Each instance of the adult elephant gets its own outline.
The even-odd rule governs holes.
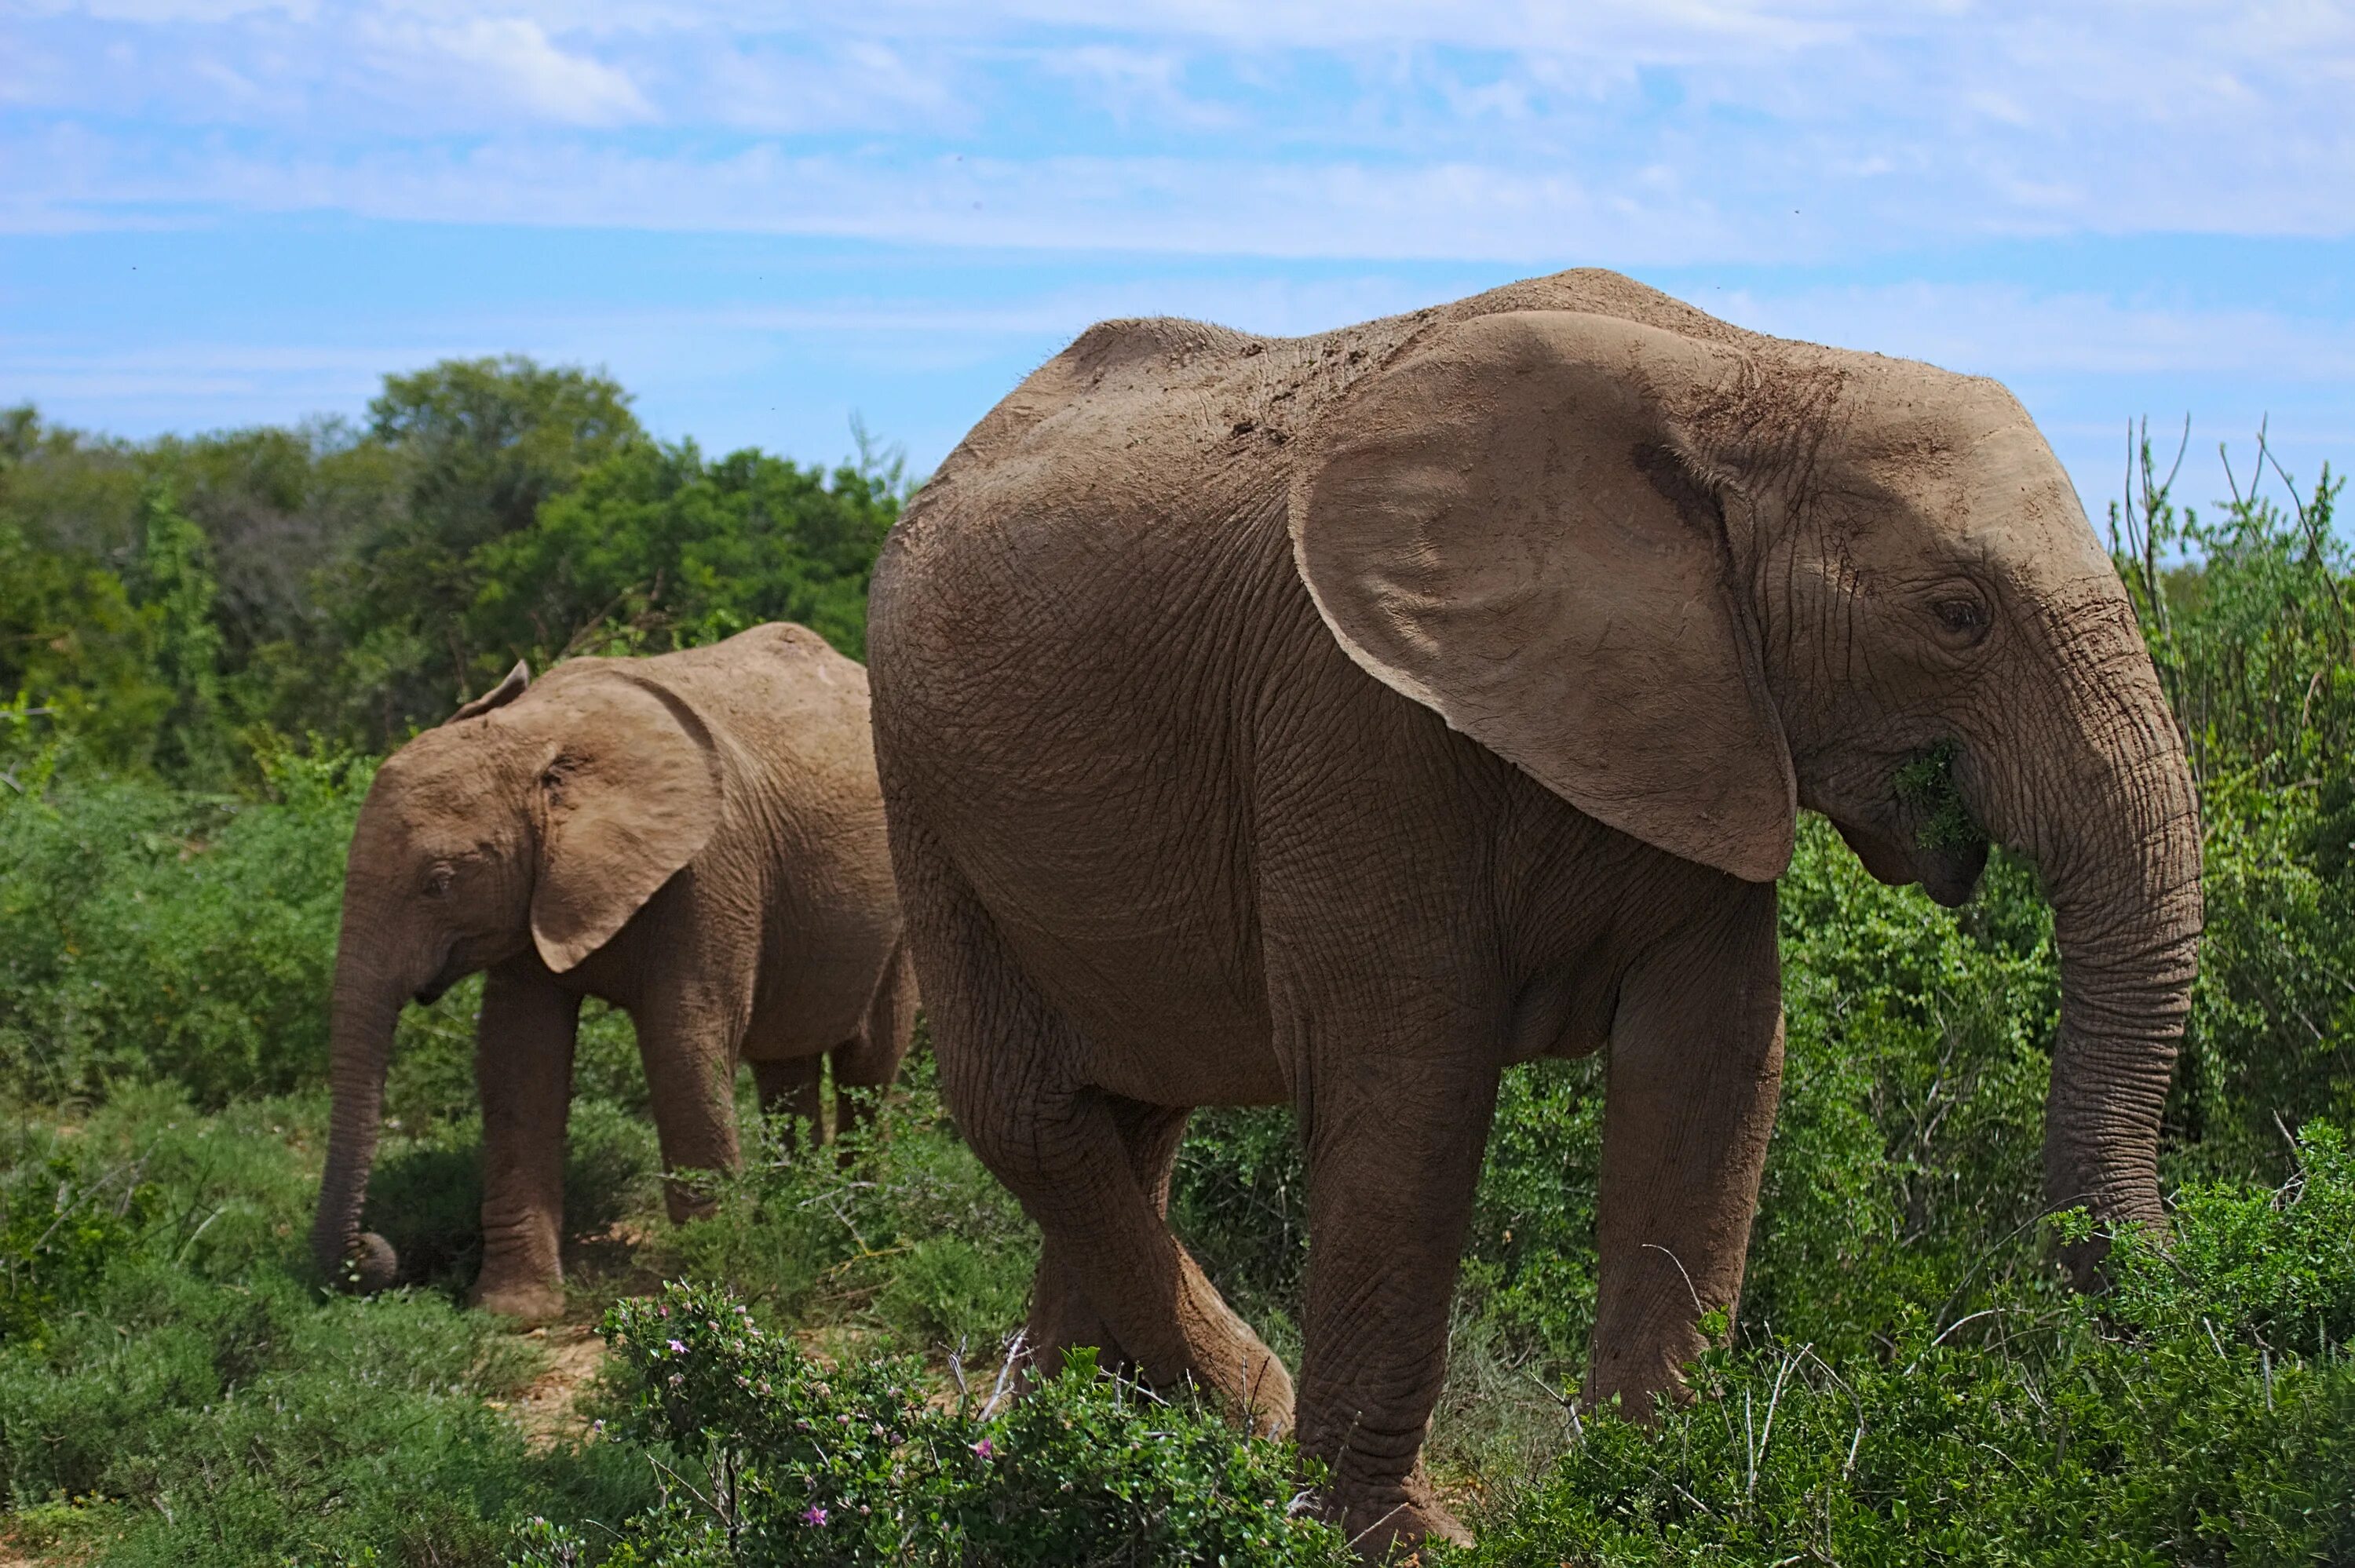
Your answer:
[[[2120,585],[2061,468],[2019,406],[1994,382],[1744,333],[1614,274],[1580,270],[1325,334],[1282,341],[1166,319],[1100,324],[1034,374],[971,432],[891,533],[870,606],[877,742],[897,871],[947,1096],[964,1132],[1045,1234],[1030,1332],[1041,1353],[1095,1343],[1161,1383],[1190,1375],[1280,1424],[1327,1464],[1347,1529],[1371,1541],[1461,1532],[1423,1481],[1418,1455],[1443,1372],[1448,1304],[1501,1069],[1609,1046],[1591,1396],[1644,1405],[1702,1345],[1702,1314],[1734,1305],[1782,1064],[1774,890],[1802,805],[1830,816],[1873,874],[1955,905],[1972,894],[1990,836],[2032,858],[2054,902],[2064,991],[2044,1143],[2050,1198],[2158,1224],[2155,1143],[2200,927],[2197,810],[2179,737]],[[1310,1171],[1310,1255],[1300,1392],[1168,1234],[1161,1210],[1188,1107],[1292,1103]]]
[[[392,1281],[398,1262],[382,1237],[359,1230],[395,1022],[409,999],[430,1002],[464,976],[486,969],[476,1065],[484,1114],[484,1257],[474,1299],[493,1311],[539,1321],[561,1312],[560,1202],[575,1028],[582,998],[596,995],[634,1018],[666,1167],[726,1169],[738,1161],[732,1086],[739,1059],[751,1059],[763,1105],[818,1121],[820,1066],[831,1053],[840,1118],[854,1112],[842,1089],[890,1084],[909,1043],[916,999],[893,890],[869,736],[866,673],[802,626],[770,623],[705,648],[643,659],[572,659],[531,683],[524,668],[384,762],[361,809],[349,853],[333,998],[333,1118],[313,1247],[322,1267],[371,1290]],[[692,1196],[674,1181],[666,1195],[674,1221],[688,1215]]]

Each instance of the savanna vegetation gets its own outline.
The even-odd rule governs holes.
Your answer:
[[[378,757],[523,659],[674,647],[786,617],[859,653],[867,567],[906,485],[874,450],[830,471],[650,440],[604,377],[504,360],[389,377],[368,420],[126,444],[44,424],[30,408],[0,416],[0,1557],[115,1563],[1342,1563],[1348,1547],[1314,1515],[1293,1456],[1184,1398],[1074,1373],[1016,1401],[1000,1379],[1001,1345],[1022,1318],[1035,1238],[944,1117],[922,1051],[846,1165],[758,1136],[708,1219],[668,1228],[627,1021],[592,1007],[583,1033],[566,1185],[572,1325],[521,1336],[454,1305],[475,1266],[478,1183],[470,983],[402,1021],[368,1222],[400,1249],[410,1285],[364,1301],[320,1290],[303,1248],[324,1140],[325,1012],[344,842]],[[1690,1374],[1702,1397],[1640,1426],[1576,1401],[1592,1298],[1598,1065],[1540,1063],[1510,1077],[1489,1150],[1431,1459],[1480,1544],[1428,1557],[1472,1563],[2339,1563],[2355,1557],[2355,574],[2331,520],[2336,482],[2283,476],[2192,512],[2146,466],[2111,520],[2116,551],[2200,773],[2210,935],[2166,1128],[2174,1241],[2120,1237],[2104,1296],[2073,1295],[2051,1255],[2077,1219],[2041,1215],[2040,1115],[2057,997],[2049,916],[2030,872],[1998,854],[1975,903],[1955,913],[1871,882],[1822,822],[1808,822],[1782,894],[1790,1056],[1741,1320]],[[1305,1255],[1304,1174],[1283,1112],[1198,1115],[1173,1204],[1179,1229],[1230,1298],[1288,1354]]]

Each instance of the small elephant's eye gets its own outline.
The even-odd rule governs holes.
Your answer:
[[[426,896],[438,898],[447,893],[454,879],[454,869],[449,865],[442,864],[432,868],[426,877],[423,891]]]
[[[1990,622],[1985,605],[1975,599],[1956,597],[1940,600],[1932,609],[1945,630],[1959,636],[1972,636],[1984,632]]]

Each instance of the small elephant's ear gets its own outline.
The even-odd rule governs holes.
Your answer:
[[[453,715],[452,723],[472,718],[506,705],[524,694],[530,683],[530,673],[527,661],[519,660],[491,691],[463,704]]]
[[[599,672],[542,688],[553,754],[539,778],[542,812],[540,862],[530,910],[535,945],[551,971],[565,972],[607,941],[673,876],[704,848],[718,824],[723,794],[713,736],[690,707],[672,694],[628,675]]]
[[[1698,411],[1723,408],[1747,371],[1734,351],[1614,318],[1568,313],[1508,313],[1449,324],[1352,387],[1311,430],[1288,501],[1296,566],[1323,619],[1355,662],[1598,820],[1670,853],[1756,882],[1778,877],[1792,852],[1796,796],[1785,741],[1762,678],[1754,635],[1734,589],[1723,515],[1683,427]]]

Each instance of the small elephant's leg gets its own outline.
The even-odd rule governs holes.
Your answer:
[[[710,1212],[711,1202],[679,1173],[695,1171],[733,1171],[741,1163],[734,1097],[736,1046],[744,1031],[739,1012],[688,991],[684,994],[662,991],[641,1003],[634,1015],[666,1177],[665,1187],[666,1209],[675,1224]]]
[[[484,1257],[471,1299],[486,1309],[534,1323],[559,1319],[565,1308],[559,1247],[565,1148],[576,1025],[581,999],[561,987],[533,953],[488,971],[479,1022],[476,1071],[483,1111]]]
[[[1599,1404],[1619,1397],[1624,1414],[1648,1420],[1654,1394],[1680,1393],[1680,1369],[1705,1347],[1700,1319],[1709,1310],[1732,1314],[1738,1300],[1749,1234],[1775,1110],[1784,1048],[1773,887],[1746,889],[1719,919],[1648,959],[1624,982],[1609,1049],[1598,1220],[1598,1287],[1587,1398]]]
[[[1308,1052],[1299,1103],[1308,1167],[1310,1247],[1297,1436],[1304,1451],[1331,1467],[1330,1498],[1344,1530],[1378,1558],[1390,1542],[1470,1539],[1432,1490],[1420,1454],[1445,1372],[1449,1312],[1499,1078],[1493,1044],[1463,1022],[1433,1024],[1421,1052],[1394,1046],[1383,1038],[1419,1010],[1402,1001],[1385,1016],[1330,1021],[1319,1030],[1355,1027],[1359,1050]]]
[[[1197,1379],[1217,1388],[1235,1408],[1249,1412],[1252,1429],[1268,1436],[1290,1431],[1295,1393],[1288,1372],[1250,1327],[1230,1308],[1180,1243],[1176,1250],[1182,1280],[1178,1300],[1181,1324]],[[1075,1346],[1095,1346],[1103,1352],[1099,1363],[1109,1370],[1127,1363],[1120,1345],[1075,1279],[1075,1269],[1061,1245],[1050,1238],[1042,1247],[1031,1310],[1025,1332],[1025,1361],[1049,1375],[1060,1368],[1063,1351]],[[1190,1112],[1107,1097],[1135,1180],[1157,1214],[1166,1216],[1174,1164]]]
[[[894,950],[879,980],[861,1033],[830,1052],[835,1097],[835,1133],[837,1137],[872,1119],[879,1095],[894,1082],[911,1038],[918,998],[912,965],[904,938]]]
[[[751,1063],[760,1108],[764,1118],[783,1119],[782,1135],[789,1150],[796,1145],[799,1127],[806,1126],[812,1144],[821,1146],[827,1140],[823,1118],[822,1087],[824,1059],[816,1054],[773,1060],[757,1060]]]

